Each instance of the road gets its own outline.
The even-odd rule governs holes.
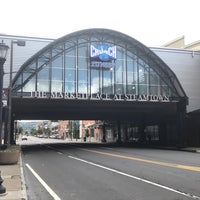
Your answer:
[[[49,200],[53,199],[60,200],[148,200],[175,200],[196,199],[200,200],[200,154],[186,152],[167,150],[127,147],[97,144],[79,143],[67,143],[53,144],[53,139],[50,145],[43,141],[46,139],[34,139],[29,138],[28,141],[22,141],[22,161],[27,189],[28,200]],[[36,140],[41,141],[37,146]],[[32,139],[34,144],[30,145]]]

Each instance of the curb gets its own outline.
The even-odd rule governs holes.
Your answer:
[[[200,153],[200,150],[198,149],[180,149],[180,151],[192,152],[196,153]]]
[[[21,152],[20,154],[20,165],[21,179],[22,185],[22,189],[21,193],[22,191],[22,196],[24,200],[27,200],[28,199],[27,194],[25,180],[23,169],[22,163]]]

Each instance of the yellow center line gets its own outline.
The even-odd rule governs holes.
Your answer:
[[[118,154],[109,153],[100,151],[92,150],[90,149],[80,148],[81,150],[95,153],[109,156],[121,158],[126,159],[138,161],[148,163],[164,166],[166,166],[176,168],[183,169],[187,170],[196,171],[200,172],[200,167],[194,166],[183,165],[170,163],[156,161],[143,159],[135,157],[126,156]]]

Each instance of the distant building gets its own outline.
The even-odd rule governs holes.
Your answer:
[[[200,51],[200,40],[196,41],[193,42],[189,44],[185,44],[185,36],[180,36],[182,37],[179,37],[163,45],[162,46],[162,47],[173,48],[184,49],[189,50]]]

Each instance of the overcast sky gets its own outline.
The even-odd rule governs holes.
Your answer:
[[[200,39],[200,0],[98,0],[16,0],[0,0],[0,33],[4,34],[51,38],[56,39],[69,33],[88,28],[107,28],[122,32],[138,40],[148,46],[160,46],[174,39],[184,35],[185,36],[186,44]]]

